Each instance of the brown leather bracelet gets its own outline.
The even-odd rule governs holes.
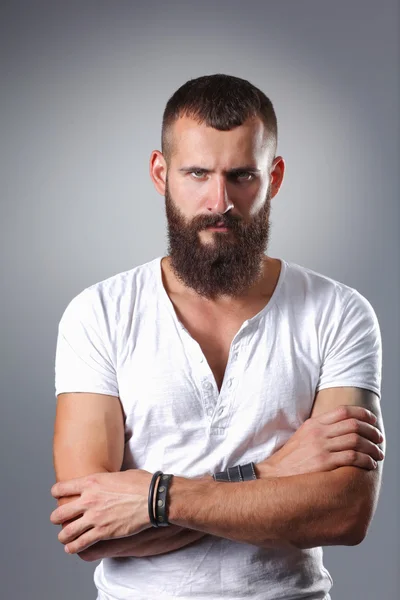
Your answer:
[[[155,519],[158,527],[163,527],[171,525],[168,521],[168,489],[172,479],[173,475],[171,474],[162,474],[160,478],[159,483],[156,494],[155,507]]]
[[[148,510],[150,521],[153,527],[158,527],[158,524],[154,516],[153,511],[153,506],[155,489],[158,478],[163,475],[161,471],[157,471],[153,474],[149,488],[148,501]]]

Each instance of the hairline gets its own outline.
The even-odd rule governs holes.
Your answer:
[[[194,120],[199,125],[205,124],[206,126],[211,127],[217,131],[231,131],[245,124],[249,119],[258,119],[263,125],[265,139],[262,147],[266,147],[270,148],[271,144],[273,145],[272,162],[276,155],[277,141],[275,134],[271,132],[264,120],[257,111],[251,114],[244,119],[243,122],[228,129],[221,129],[215,128],[208,124],[208,120],[190,112],[182,108],[179,113],[168,120],[163,127],[162,136],[162,142],[161,151],[167,165],[168,167],[172,158],[176,153],[172,148],[174,145],[171,140],[173,127],[180,118],[188,117]]]

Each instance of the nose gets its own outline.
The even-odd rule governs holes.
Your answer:
[[[230,201],[227,190],[226,183],[223,177],[216,177],[210,186],[208,190],[207,196],[206,207],[209,212],[223,214],[232,208],[233,208],[233,203]]]

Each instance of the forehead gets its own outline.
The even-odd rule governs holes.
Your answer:
[[[242,160],[249,161],[263,160],[270,147],[268,136],[263,122],[257,117],[248,118],[243,124],[228,131],[222,131],[215,129],[186,116],[182,116],[171,126],[171,140],[173,148],[172,160],[176,162],[189,161],[193,163],[204,161],[216,160],[222,164],[228,164]]]

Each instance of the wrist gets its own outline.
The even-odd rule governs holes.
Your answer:
[[[197,481],[214,481],[213,475],[202,475],[204,476],[193,478]]]
[[[254,465],[254,468],[256,473],[257,479],[263,479],[274,478],[278,477],[278,473],[276,467],[266,461],[262,461],[262,462]]]
[[[191,479],[174,476],[168,489],[169,523],[177,525],[187,528],[193,528],[190,523],[191,507],[210,501],[210,495],[218,485],[210,475],[206,478],[198,479]]]

